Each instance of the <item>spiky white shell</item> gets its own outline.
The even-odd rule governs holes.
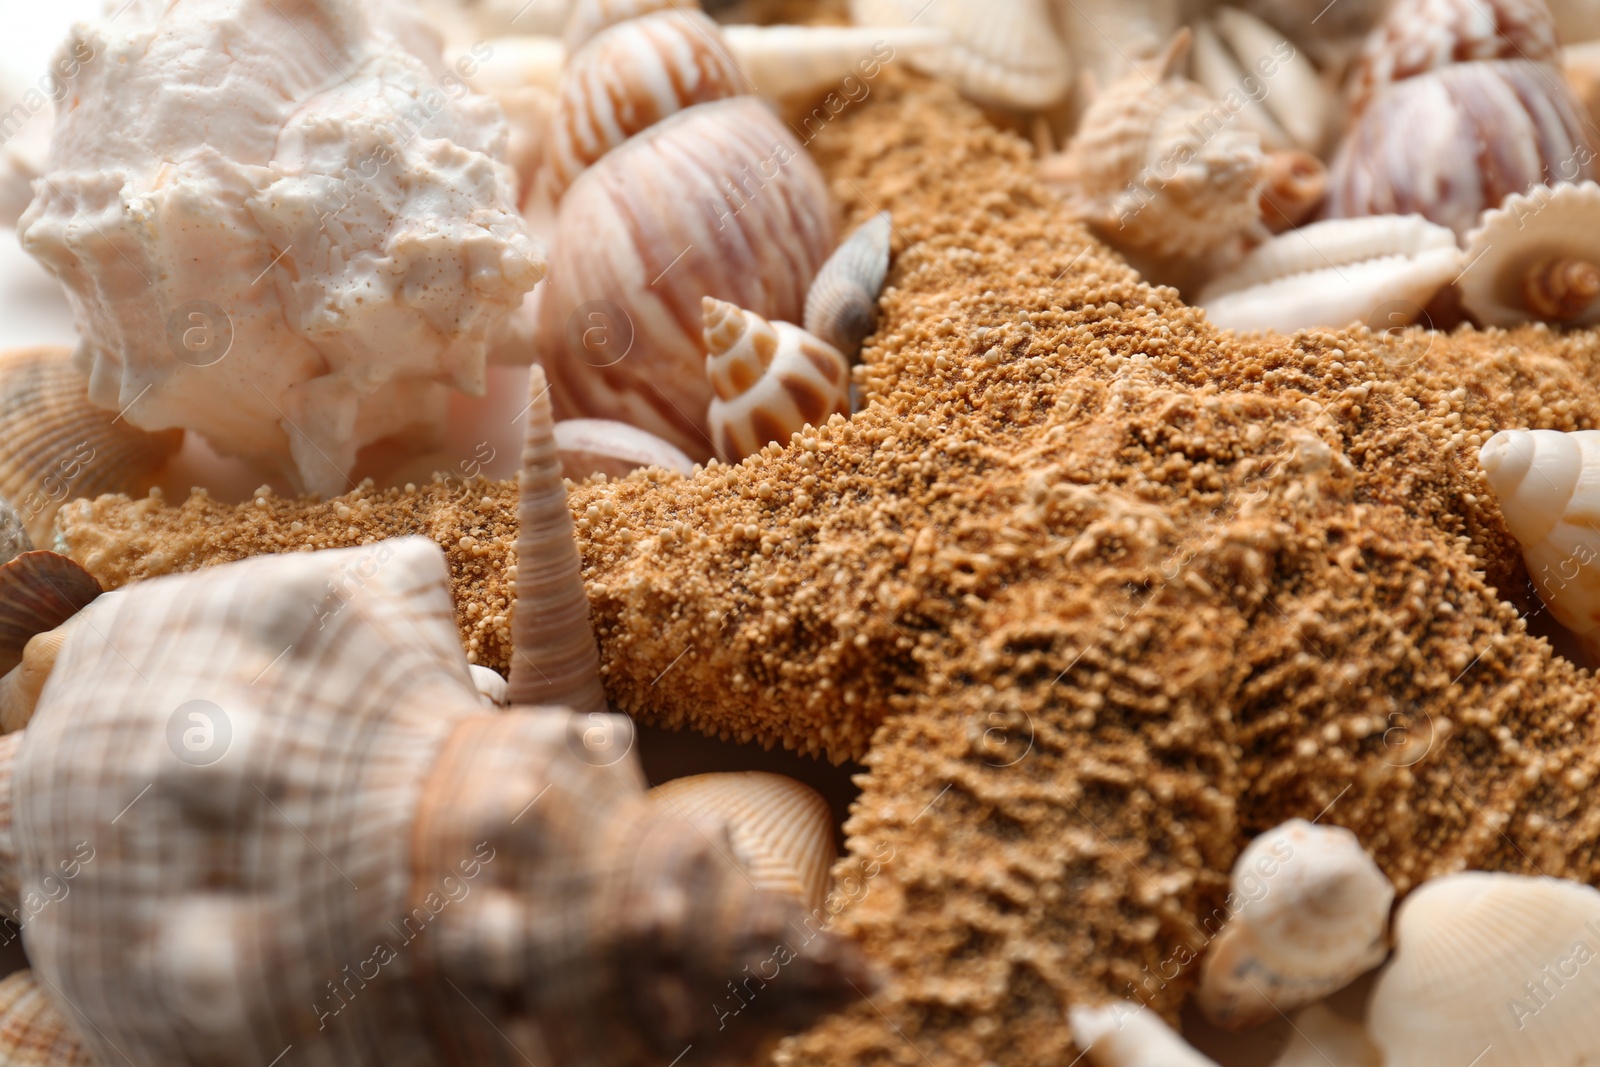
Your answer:
[[[1412,322],[1436,292],[1451,281],[1465,264],[1452,232],[1416,216],[1325,220],[1278,236],[1251,251],[1234,269],[1211,281],[1195,301],[1217,325],[1241,331],[1272,330],[1286,333],[1317,326],[1341,326],[1363,321],[1381,329]]]
[[[1395,918],[1396,955],[1379,977],[1369,1005],[1369,1028],[1387,1067],[1421,1067],[1447,1063],[1476,1063],[1478,1067],[1539,1067],[1600,1062],[1600,917],[1600,892],[1576,882],[1469,871],[1427,882],[1405,899]]]
[[[820,426],[833,414],[849,415],[849,363],[837,349],[788,322],[770,322],[752,312],[706,297],[704,304],[705,371],[715,394],[709,406],[708,420],[721,460],[730,463],[751,455],[770,442],[785,443],[806,425]]]
[[[1466,261],[1471,264],[1458,280],[1464,308],[1485,326],[1512,326],[1544,317],[1529,305],[1525,287],[1531,272],[1552,259],[1569,259],[1600,265],[1600,185],[1590,181],[1577,184],[1541,185],[1524,194],[1511,194],[1497,207],[1485,213],[1477,227],[1466,237]],[[1600,322],[1600,298],[1575,318],[1566,320],[1566,325],[1585,326]]]
[[[1093,1007],[1074,1005],[1068,1010],[1068,1019],[1074,1041],[1095,1067],[1218,1067],[1215,1063],[1192,1047],[1150,1008],[1134,1002],[1115,1002]]]
[[[1363,1024],[1338,1014],[1321,1003],[1306,1008],[1294,1015],[1288,1041],[1272,1067],[1382,1067],[1382,1057]]]
[[[950,34],[946,46],[913,56],[912,63],[927,72],[951,80],[962,92],[981,104],[1026,109],[1044,108],[1063,98],[1071,84],[1071,58],[1053,25],[1046,0],[1007,0],[1002,5],[982,0],[850,0],[851,19],[858,25],[940,27]]]
[[[1333,97],[1309,57],[1269,24],[1246,11],[1224,5],[1217,8],[1208,20],[1196,24],[1193,63],[1195,79],[1216,99],[1237,108],[1238,117],[1260,135],[1263,146],[1272,149],[1300,148],[1314,152],[1322,150],[1334,105]]]
[[[1388,951],[1387,930],[1395,889],[1350,832],[1341,828],[1318,826],[1297,818],[1257,838],[1241,854],[1233,871],[1233,895],[1244,903],[1207,948],[1197,1001],[1213,1022],[1232,1028],[1252,1026],[1323,998],[1381,962]]]
[[[704,376],[701,299],[707,295],[736,303],[771,319],[797,320],[802,314],[807,289],[836,242],[832,208],[822,175],[789,130],[758,98],[745,96],[690,107],[630,139],[583,173],[562,199],[552,255],[552,277],[540,307],[538,354],[550,377],[559,416],[613,419],[642,427],[701,462],[714,454],[705,419],[712,392]]]

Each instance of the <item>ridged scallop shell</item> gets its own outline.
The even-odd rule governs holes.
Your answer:
[[[1218,1067],[1215,1063],[1190,1045],[1150,1008],[1136,1002],[1118,1002],[1092,1007],[1074,1005],[1068,1009],[1068,1020],[1074,1040],[1090,1063],[1098,1067]]]
[[[807,295],[803,325],[807,332],[828,343],[849,359],[854,359],[862,343],[876,328],[878,300],[889,268],[892,222],[889,212],[881,212],[857,228],[833,253],[818,273]]]
[[[66,500],[109,493],[144,494],[182,444],[183,430],[146,431],[130,425],[126,419],[89,403],[87,378],[74,368],[70,349],[47,346],[0,353],[0,418],[4,418],[5,432],[0,435],[0,495],[13,505],[34,543],[49,543],[55,512]]]
[[[1195,79],[1216,99],[1237,110],[1238,118],[1261,136],[1263,146],[1270,149],[1298,148],[1318,153],[1326,141],[1335,101],[1309,57],[1299,50],[1279,31],[1250,13],[1229,6],[1219,6],[1206,21],[1196,23],[1192,63]]]
[[[1066,95],[1071,83],[1071,57],[1053,25],[1046,0],[1006,0],[1005,4],[984,0],[850,0],[851,20],[864,26],[937,26],[950,32],[947,46],[911,57],[915,67],[951,81],[967,96],[982,104],[1022,109],[1046,108]]]
[[[1238,900],[1237,911],[1207,948],[1196,1002],[1213,1022],[1234,1030],[1257,1025],[1328,996],[1380,962],[1387,956],[1389,915],[1396,891],[1349,830],[1318,826],[1297,818],[1255,839],[1241,854],[1233,870],[1230,902]]]
[[[566,19],[564,35],[564,46],[569,56],[574,55],[600,33],[619,24],[658,12],[676,10],[686,12],[701,12],[700,0],[577,0],[571,7]]]
[[[708,410],[708,421],[723,462],[735,462],[755,453],[770,442],[785,443],[806,425],[820,426],[834,413],[849,416],[849,363],[838,350],[791,323],[769,321],[735,305],[707,297],[704,302],[705,372],[715,393]]]
[[[1271,1067],[1383,1067],[1381,1055],[1374,1045],[1364,1025],[1336,1013],[1324,1005],[1318,1004],[1306,1008],[1294,1015],[1287,1043]]]
[[[571,56],[562,76],[562,86],[551,133],[548,161],[554,195],[559,196],[584,169],[635,134],[692,105],[723,99],[748,91],[750,84],[737,66],[717,24],[696,10],[658,12],[607,27]]]
[[[1175,74],[1188,46],[1189,36],[1184,30],[1163,55],[1108,89],[1089,106],[1074,137],[1061,154],[1040,163],[1041,178],[1062,189],[1072,209],[1117,247],[1163,259],[1235,253],[1244,242],[1267,235],[1261,219],[1260,188],[1267,163],[1256,134],[1238,129],[1227,109],[1198,85]]]
[[[694,462],[680,450],[658,437],[629,424],[607,420],[577,419],[557,422],[553,431],[564,477],[578,482],[598,473],[611,478],[621,478],[638,469],[654,466],[686,475],[693,474]]]
[[[790,894],[814,911],[823,906],[830,882],[829,871],[837,857],[830,809],[822,796],[808,786],[782,775],[758,772],[736,772],[697,775],[668,781],[651,790],[651,796],[702,829],[712,830],[719,821],[725,821],[735,857],[757,887]]]
[[[1517,59],[1545,63],[1558,62],[1559,50],[1555,21],[1544,0],[1396,0],[1379,26],[1369,36],[1349,77],[1353,108],[1363,108],[1375,93],[1392,83],[1452,64],[1493,59]]]
[[[13,973],[0,980],[0,1062],[10,1067],[93,1067],[95,1062],[67,1018],[41,989],[32,971],[25,969]]]
[[[97,580],[82,567],[66,556],[47,551],[32,551],[21,555],[0,567],[0,674],[9,671],[21,662],[25,648],[36,635],[55,629],[100,595],[102,590]]]
[[[1600,906],[1600,892],[1576,882],[1469,871],[1426,882],[1405,900],[1395,918],[1395,956],[1380,976],[1370,999],[1368,1026],[1387,1067],[1431,1067],[1448,1063],[1473,1064],[1477,1067],[1539,1067],[1600,1062]]]
[[[1579,281],[1560,269],[1588,265],[1587,285],[1592,285],[1600,265],[1600,185],[1592,182],[1536,187],[1528,193],[1510,195],[1496,208],[1485,213],[1476,229],[1466,236],[1466,259],[1471,265],[1458,280],[1464,308],[1482,325],[1507,327],[1541,319],[1571,326],[1590,326],[1600,321],[1600,294],[1590,288],[1586,298],[1563,283]]]
[[[1417,216],[1372,218],[1328,220],[1282,234],[1251,251],[1234,269],[1208,283],[1195,301],[1219,327],[1241,331],[1270,330],[1286,333],[1317,326],[1338,327],[1365,321],[1378,330],[1412,322],[1431,298],[1457,275],[1466,263],[1452,233]]]
[[[1571,91],[1553,66],[1515,58],[1449,65],[1390,85],[1367,106],[1342,142],[1331,166],[1325,215],[1329,218],[1418,213],[1463,235],[1476,225],[1482,211],[1499,205],[1508,195],[1529,191],[1535,185],[1592,178],[1595,153]]]
[[[54,629],[37,634],[25,643],[20,662],[0,677],[0,733],[9,733],[24,728],[34,714],[44,685],[48,680],[67,634],[68,625],[64,623]]]
[[[550,378],[560,417],[604,418],[636,424],[703,462],[714,453],[704,418],[712,396],[703,371],[702,296],[727,300],[772,319],[799,320],[810,283],[836,243],[833,210],[823,177],[788,128],[756,97],[739,97],[689,108],[639,134],[601,159],[575,182],[561,202],[548,289],[541,302],[537,353]]]

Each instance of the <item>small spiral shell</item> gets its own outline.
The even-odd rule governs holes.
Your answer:
[[[820,270],[807,296],[804,324],[807,331],[837,349],[848,358],[854,358],[866,337],[877,327],[877,304],[889,267],[892,224],[889,212],[881,212],[863,224],[842,243]]]
[[[753,454],[769,442],[785,442],[805,425],[820,425],[831,413],[849,415],[849,371],[847,359],[835,348],[788,322],[771,323],[754,313],[708,297],[703,301],[706,372],[715,392],[707,417],[722,458],[732,462]]]
[[[1554,258],[1535,263],[1529,270],[1524,281],[1524,297],[1528,308],[1542,319],[1558,322],[1569,322],[1585,316],[1600,294],[1600,266],[1585,259]]]
[[[1470,264],[1458,282],[1464,309],[1483,326],[1508,327],[1537,320],[1568,326],[1590,326],[1600,320],[1600,184],[1585,182],[1536,187],[1525,194],[1513,194],[1482,216],[1479,224],[1466,236],[1466,259]]]

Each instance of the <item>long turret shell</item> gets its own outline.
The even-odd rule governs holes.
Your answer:
[[[1507,327],[1541,319],[1570,326],[1588,326],[1600,321],[1600,197],[1600,184],[1586,182],[1537,187],[1527,193],[1508,196],[1498,207],[1485,213],[1477,228],[1466,236],[1466,260],[1470,264],[1459,280],[1463,306],[1482,325]]]
[[[1067,1012],[1074,1042],[1082,1049],[1089,1062],[1097,1067],[1218,1067],[1215,1063],[1190,1045],[1149,1008],[1134,1002],[1119,1002],[1094,1007],[1074,1006]]]
[[[694,462],[680,450],[656,436],[629,424],[607,420],[576,419],[557,422],[553,431],[564,477],[578,482],[598,472],[614,479],[623,477],[637,469],[654,466],[686,475],[693,473]]]
[[[1241,331],[1272,330],[1286,333],[1317,326],[1341,326],[1364,321],[1378,330],[1415,321],[1431,298],[1460,272],[1466,263],[1451,231],[1414,216],[1327,220],[1279,235],[1248,254],[1234,269],[1208,283],[1195,301],[1217,325]]]
[[[817,275],[807,296],[803,326],[808,332],[831,345],[850,360],[859,352],[862,342],[876,329],[878,300],[889,268],[891,245],[892,221],[889,212],[881,212],[857,228],[832,254]]]
[[[1369,1028],[1387,1067],[1431,1067],[1447,1063],[1474,1064],[1478,1067],[1542,1067],[1600,1062],[1600,905],[1600,892],[1574,882],[1469,871],[1425,883],[1402,903],[1395,920],[1396,954],[1375,985],[1369,1008]]]

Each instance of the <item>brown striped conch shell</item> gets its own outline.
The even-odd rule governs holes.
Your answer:
[[[714,391],[707,418],[722,461],[735,462],[753,454],[769,443],[785,443],[806,425],[821,426],[831,414],[850,415],[848,360],[838,350],[789,322],[770,322],[750,311],[707,297],[704,302],[705,373]]]
[[[1467,871],[1426,882],[1403,902],[1395,917],[1395,955],[1374,986],[1368,1009],[1368,1027],[1387,1067],[1426,1067],[1447,1063],[1474,1064],[1478,1067],[1539,1067],[1600,1063],[1600,918],[1600,892],[1577,883],[1548,878]]]
[[[1320,152],[1327,138],[1336,102],[1310,58],[1273,26],[1246,11],[1224,5],[1216,8],[1208,19],[1195,24],[1192,62],[1195,80],[1260,136],[1263,147],[1272,150],[1300,149],[1314,154]]]
[[[23,969],[0,979],[0,1062],[9,1067],[94,1067],[96,1063],[66,1016],[45,993],[31,970]]]
[[[1434,294],[1450,283],[1466,263],[1451,231],[1415,216],[1325,220],[1279,235],[1250,252],[1235,268],[1209,282],[1194,300],[1219,327],[1241,331],[1268,330],[1286,333],[1318,326],[1339,327],[1362,321],[1380,331],[1415,321]]]
[[[1217,1067],[1216,1063],[1191,1046],[1152,1010],[1137,1002],[1117,1002],[1093,1007],[1074,1005],[1068,1010],[1068,1019],[1074,1040],[1089,1063],[1099,1067]]]
[[[1040,110],[1063,99],[1071,86],[1071,58],[1052,22],[1047,0],[1008,0],[1003,4],[974,0],[850,0],[851,18],[858,26],[937,27],[949,32],[949,42],[941,48],[913,56],[912,64],[930,74],[947,79],[974,101],[990,106]]]
[[[1370,101],[1343,139],[1332,162],[1325,214],[1329,218],[1417,213],[1463,236],[1477,224],[1480,214],[1515,193],[1525,193],[1537,185],[1593,178],[1595,150],[1577,101],[1554,65],[1517,58],[1452,64],[1389,84]]]
[[[1510,195],[1496,208],[1485,213],[1477,227],[1466,238],[1466,260],[1470,264],[1459,280],[1463,306],[1481,325],[1506,327],[1537,320],[1568,326],[1588,326],[1600,322],[1600,198],[1600,185],[1590,181],[1579,184],[1541,185],[1527,193]]]
[[[610,478],[621,478],[635,470],[647,467],[657,467],[687,476],[693,473],[694,463],[680,450],[656,436],[629,424],[607,420],[575,419],[555,423],[553,432],[560,459],[563,476],[574,481],[581,481],[595,474],[603,474]]]
[[[651,790],[651,796],[697,827],[710,832],[718,822],[725,822],[733,853],[756,887],[785,893],[797,899],[813,912],[822,907],[828,892],[830,868],[837,858],[831,814],[826,801],[812,788],[782,775],[758,772],[710,773],[670,780]]]
[[[848,359],[854,359],[866,337],[875,330],[877,321],[877,302],[889,269],[892,222],[889,212],[880,212],[858,227],[826,261],[813,282],[806,299],[804,326],[809,333],[831,345]]]
[[[705,420],[712,393],[703,373],[702,296],[734,302],[770,319],[799,320],[812,279],[835,245],[833,210],[822,176],[788,128],[757,97],[743,96],[690,107],[649,128],[605,155],[570,187],[560,204],[548,290],[540,303],[537,354],[549,375],[556,408],[562,417],[604,418],[638,425],[702,462],[714,453]]]
[[[73,625],[32,722],[0,741],[0,790],[10,802],[0,839],[0,892],[5,909],[26,909],[21,936],[41,989],[73,1022],[96,1062],[231,1067],[283,1057],[322,1067],[528,1062],[586,1067],[660,1067],[690,1048],[716,1062],[736,1061],[874,987],[852,946],[825,932],[807,932],[798,901],[754,888],[727,853],[726,834],[706,835],[647,796],[637,759],[618,746],[596,751],[584,740],[597,718],[626,738],[626,719],[553,708],[489,709],[482,704],[458,640],[444,554],[427,538],[406,538],[342,550],[274,555],[135,584],[96,600]],[[722,1026],[714,1009],[732,976],[771,969],[779,952],[784,975]],[[63,880],[71,890],[33,907]]]
[[[1196,1003],[1215,1024],[1234,1030],[1254,1026],[1324,998],[1383,961],[1388,952],[1388,925],[1395,889],[1349,830],[1317,826],[1297,818],[1255,839],[1239,856],[1233,871],[1230,901],[1238,900],[1237,911],[1209,945],[1203,963]]]
[[[1306,1008],[1294,1015],[1287,1043],[1277,1059],[1273,1063],[1273,1067],[1383,1067],[1381,1055],[1373,1044],[1365,1026],[1336,1013],[1324,1005],[1318,1004]]]
[[[128,420],[89,402],[89,381],[73,366],[71,351],[63,347],[48,346],[10,351],[0,356],[0,410],[5,420],[5,433],[0,435],[0,494],[11,504],[34,543],[49,544],[55,512],[66,500],[109,493],[144,494],[182,444],[183,430],[149,432],[130,425]]]
[[[95,578],[67,556],[47,551],[32,551],[23,554],[0,567],[0,673],[9,671],[22,661],[24,649],[35,637],[64,623],[101,594],[101,586]]]
[[[1561,624],[1574,633],[1591,656],[1600,656],[1600,534],[1593,519],[1600,505],[1594,485],[1595,471],[1600,470],[1600,430],[1568,432],[1541,429],[1500,431],[1481,447],[1478,458],[1500,507],[1507,528],[1521,545],[1528,572],[1542,601]]]

